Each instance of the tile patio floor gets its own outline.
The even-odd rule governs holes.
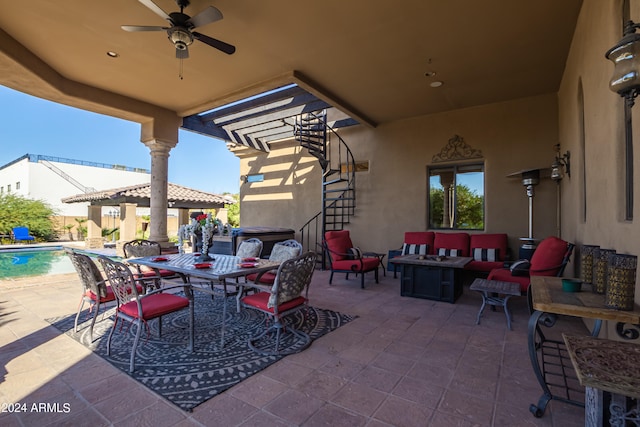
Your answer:
[[[51,276],[15,281],[0,281],[0,404],[27,403],[70,404],[70,411],[16,414],[0,413],[0,425],[5,426],[172,426],[496,426],[580,426],[584,424],[583,408],[552,400],[543,418],[537,419],[527,409],[542,395],[529,363],[526,340],[527,311],[525,298],[512,299],[513,331],[507,331],[504,313],[486,310],[481,325],[474,325],[481,298],[465,286],[464,295],[454,304],[399,296],[399,280],[389,274],[376,284],[368,277],[365,290],[360,289],[358,279],[345,280],[343,274],[336,275],[333,286],[328,286],[328,272],[317,270],[310,291],[312,305],[360,316],[356,320],[317,340],[304,352],[287,357],[188,413],[167,402],[48,324],[44,319],[76,312],[80,286],[76,274]],[[586,331],[580,322],[563,321],[564,330]]]

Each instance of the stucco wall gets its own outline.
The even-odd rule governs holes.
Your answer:
[[[635,151],[634,168],[635,172],[634,211],[635,221],[624,220],[625,167],[623,99],[607,88],[613,73],[613,64],[604,57],[605,52],[619,41],[622,35],[622,0],[602,2],[597,0],[585,0],[578,22],[559,93],[559,131],[563,150],[571,150],[572,177],[562,181],[563,198],[561,204],[563,213],[562,222],[567,238],[579,244],[592,244],[614,249],[620,253],[640,255],[640,227],[637,219],[640,215],[638,176],[640,176],[640,162],[637,147]],[[640,141],[640,114],[637,104],[633,111],[634,141]],[[636,22],[640,21],[640,5],[631,1],[631,18]],[[640,301],[639,289],[636,283],[636,302]],[[584,111],[584,126],[580,125],[582,107]],[[580,102],[580,86],[584,102]],[[574,272],[579,270],[575,262]]]
[[[553,147],[557,142],[557,99],[555,93],[541,96],[399,121],[371,129],[363,126],[341,129],[340,134],[353,151],[356,161],[369,161],[369,171],[357,173],[357,202],[356,215],[349,225],[354,242],[363,249],[383,252],[401,246],[404,231],[426,230],[427,224],[426,196],[427,192],[427,167],[453,136],[458,134],[472,148],[482,151],[485,163],[486,232],[505,232],[509,234],[511,247],[517,255],[518,238],[528,235],[528,200],[520,178],[506,178],[510,173],[529,168],[548,168],[554,159]],[[265,173],[265,184],[246,184],[241,185],[241,225],[276,225],[299,229],[305,221],[320,210],[320,169],[316,160],[298,147],[288,158],[277,149],[268,154],[241,158],[241,175]],[[546,177],[535,189],[534,208],[534,238],[542,238],[556,233],[556,184]],[[260,196],[268,196],[270,192],[277,192],[281,198],[273,201],[257,201]],[[285,160],[284,166],[277,166],[278,160]]]

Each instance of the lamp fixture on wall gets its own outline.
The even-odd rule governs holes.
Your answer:
[[[568,151],[561,155],[560,152],[560,144],[556,144],[555,147],[556,154],[554,162],[551,167],[551,179],[555,181],[560,181],[563,177],[563,172],[562,168],[564,167],[564,173],[570,178],[570,152]]]
[[[613,62],[615,67],[613,76],[610,82],[610,89],[624,98],[625,154],[625,219],[629,220],[633,219],[633,144],[631,110],[640,90],[640,61],[638,57],[640,50],[640,34],[636,34],[636,30],[640,25],[628,20],[625,26],[622,39],[614,46],[606,52],[605,57]]]
[[[640,88],[640,62],[638,56],[640,49],[640,34],[636,34],[636,29],[640,28],[640,24],[637,24],[632,21],[628,21],[625,26],[622,39],[614,46],[606,52],[605,57],[614,63],[615,68],[613,76],[610,82],[610,89],[623,97],[632,106]]]

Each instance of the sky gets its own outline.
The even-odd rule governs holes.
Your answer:
[[[101,163],[125,165],[129,167],[151,169],[151,161],[149,150],[140,140],[140,124],[82,110],[27,95],[0,85],[0,167],[26,154],[36,154]],[[179,130],[179,143],[170,151],[168,176],[169,182],[215,194],[230,193],[235,194],[239,192],[239,159],[228,151],[224,141],[204,136],[189,131]]]

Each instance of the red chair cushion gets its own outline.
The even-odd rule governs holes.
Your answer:
[[[380,260],[376,257],[365,257],[360,260],[344,260],[336,261],[332,263],[332,270],[338,270],[358,272],[360,271],[367,272],[375,269],[380,265]],[[361,266],[360,261],[362,261],[362,271]]]
[[[160,271],[159,269],[160,276],[164,277],[171,276],[175,275],[176,273],[172,271],[168,270],[161,269]],[[145,278],[152,277],[156,276],[156,272],[154,270],[150,270],[148,271],[143,271],[142,273],[142,277]],[[141,276],[138,273],[137,276]]]
[[[144,319],[152,319],[189,306],[189,301],[187,298],[172,294],[164,293],[158,293],[140,299]],[[136,301],[131,301],[121,306],[118,310],[134,318],[138,318],[138,309]]]
[[[258,283],[261,283],[268,284],[272,285],[275,281],[276,274],[271,272],[265,272],[261,277]],[[255,281],[258,276],[257,272],[246,276],[247,281],[255,282]]]
[[[537,247],[531,259],[530,275],[549,276],[556,276],[560,269],[559,267],[562,263],[568,249],[568,243],[565,241],[554,236],[551,236],[544,239]]]
[[[270,292],[259,292],[254,294],[246,296],[242,298],[242,302],[245,304],[267,312],[274,313],[274,308],[268,308],[267,306],[270,295]],[[302,296],[293,299],[282,304],[278,308],[279,312],[284,312],[289,310],[300,305],[305,304],[307,300]]]
[[[106,296],[100,299],[101,303],[113,301],[115,300],[115,295],[111,287],[107,285],[106,290],[107,288]],[[97,301],[97,295],[93,292],[90,290],[86,290],[85,295],[85,296],[89,297],[92,301]]]
[[[521,293],[526,293],[528,289],[530,282],[530,278],[526,276],[513,276],[509,268],[500,268],[492,270],[491,271],[486,279],[490,280],[494,280],[501,281],[518,283],[520,286]]]
[[[458,256],[469,257],[469,234],[465,233],[443,233],[439,232],[435,233],[434,244],[434,254],[437,254],[439,249],[443,248],[446,249],[458,249]]]
[[[346,255],[349,251],[350,248],[354,247],[349,235],[349,230],[341,230],[339,231],[329,231],[325,233],[325,240],[328,248],[330,252],[330,256],[333,261],[338,261],[342,260],[347,259]]]

